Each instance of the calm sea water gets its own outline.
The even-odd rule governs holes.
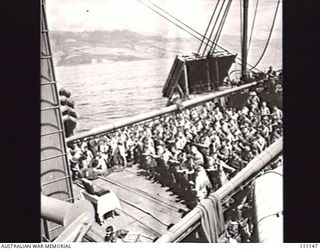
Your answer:
[[[162,98],[162,89],[174,59],[156,59],[150,60],[123,62],[113,62],[85,65],[57,67],[56,72],[60,85],[71,91],[74,100],[76,104],[76,111],[78,114],[78,122],[76,132],[85,131],[111,122],[120,119],[163,107],[166,103],[166,98]]]
[[[59,86],[62,86],[71,92],[76,105],[76,111],[78,114],[78,124],[75,132],[87,131],[96,127],[104,125],[123,118],[143,113],[151,110],[155,110],[165,106],[167,99],[162,97],[162,90],[174,60],[174,56],[171,58],[156,58],[152,60],[107,62],[103,63],[95,64],[56,67],[56,74]],[[271,48],[261,64],[261,69],[266,69],[270,65],[274,65],[276,69],[281,68],[281,47],[279,47],[279,41],[275,41],[271,44]],[[252,52],[254,56],[259,57],[261,52],[261,48]]]

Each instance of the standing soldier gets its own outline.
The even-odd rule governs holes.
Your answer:
[[[273,79],[277,76],[275,71],[274,70],[272,66],[270,66],[268,71],[267,74],[267,78],[269,79]]]
[[[150,155],[155,155],[155,152],[154,143],[151,137],[147,136],[144,140],[142,156],[142,164],[143,168],[147,171],[149,175],[148,179],[156,178],[155,177],[155,172],[156,162],[154,158]]]
[[[191,155],[192,155],[195,162],[195,164],[199,165],[204,166],[204,157],[199,151],[195,145],[192,145],[191,148]]]
[[[125,142],[121,139],[119,139],[117,145],[119,151],[119,155],[121,159],[121,163],[123,164],[121,164],[125,169],[127,166],[126,151],[125,146]]]
[[[267,106],[267,102],[262,102],[261,109],[260,107],[261,116],[270,115],[270,110]]]
[[[210,179],[213,191],[215,191],[217,190],[219,186],[218,185],[219,182],[218,177],[218,167],[216,163],[216,157],[210,155],[207,160],[207,166],[206,170],[208,174],[209,179]]]
[[[250,95],[247,101],[248,106],[251,107],[254,105],[258,107],[260,103],[260,99],[255,91],[252,91],[251,93],[250,91]]]
[[[230,144],[228,143],[228,139],[224,139],[223,138],[222,143],[220,150],[217,153],[219,158],[224,161],[227,162],[230,160],[232,153],[232,148]]]
[[[169,160],[173,158],[172,153],[163,145],[161,144],[157,146],[157,154],[154,154],[150,153],[149,156],[150,156],[156,160],[157,164],[156,171],[157,169],[156,179],[158,179],[161,184],[164,185],[169,186]]]
[[[283,118],[283,114],[282,110],[281,110],[276,106],[274,106],[273,111],[271,115],[274,120],[282,119]]]
[[[198,204],[201,200],[202,200],[206,198],[209,194],[212,188],[212,186],[206,173],[206,172],[203,167],[199,165],[195,165],[196,178],[195,179],[195,190]]]

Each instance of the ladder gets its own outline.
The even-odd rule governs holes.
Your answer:
[[[73,203],[74,199],[72,184],[71,172],[68,163],[64,129],[57,86],[51,49],[47,21],[45,7],[45,0],[41,0],[41,52],[40,56],[41,62],[41,79],[40,83],[41,97],[41,111],[40,115],[41,119],[41,168],[41,190],[42,194],[61,200]],[[50,241],[58,236],[63,230],[63,226],[46,220],[42,219],[42,235]]]

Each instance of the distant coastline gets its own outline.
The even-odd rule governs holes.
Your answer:
[[[103,31],[81,32],[57,31],[52,31],[50,35],[52,42],[52,47],[55,61],[57,66],[65,66],[96,63],[111,61],[131,61],[148,60],[158,58],[172,57],[179,52],[179,48],[178,43],[190,43],[190,39],[176,39],[164,38],[153,36],[147,36],[126,30],[121,31]]]
[[[159,58],[173,58],[178,54],[195,52],[200,43],[192,37],[188,38],[165,38],[158,36],[148,36],[127,30],[115,31],[92,31],[88,32],[52,31],[50,33],[51,42],[55,63],[57,67],[62,66],[70,66],[122,61],[137,61],[154,59]],[[231,51],[238,51],[238,43],[239,37],[236,35],[225,35],[220,39],[224,47]],[[253,52],[259,54],[264,46],[265,41],[261,39],[254,39],[251,47]],[[270,44],[270,50],[276,50],[277,42],[274,38]]]

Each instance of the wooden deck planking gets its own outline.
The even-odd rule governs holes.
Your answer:
[[[106,177],[103,177],[96,180],[94,182],[111,190],[117,195],[120,200],[123,211],[119,211],[119,215],[114,217],[108,217],[105,221],[104,229],[111,224],[115,230],[123,229],[128,230],[130,235],[141,235],[139,242],[140,241],[149,242],[163,234],[167,231],[169,225],[177,223],[183,215],[183,213],[190,210],[182,203],[180,201],[176,195],[169,191],[167,187],[162,187],[160,183],[154,182],[149,180],[143,175],[144,171],[136,167],[132,167],[120,172],[114,172]],[[75,195],[79,200],[81,187],[75,186]]]

